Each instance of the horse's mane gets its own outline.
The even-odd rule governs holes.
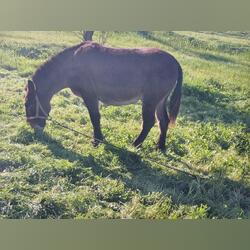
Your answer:
[[[32,77],[32,78],[34,82],[38,82],[40,78],[44,77],[44,76],[49,74],[54,67],[52,67],[56,65],[62,61],[63,61],[64,57],[70,54],[86,43],[85,42],[78,44],[68,48],[66,48],[50,58],[41,65],[39,67],[35,72]]]

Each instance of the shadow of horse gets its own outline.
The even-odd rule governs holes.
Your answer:
[[[56,158],[65,159],[71,161],[76,161],[80,163],[82,169],[87,167],[91,168],[94,174],[103,178],[107,177],[121,180],[124,184],[126,189],[137,191],[144,195],[154,192],[160,192],[165,195],[171,197],[173,204],[180,205],[190,205],[192,206],[206,204],[210,207],[208,214],[209,217],[222,217],[233,218],[242,212],[245,217],[249,214],[250,206],[250,188],[239,182],[231,180],[221,174],[216,173],[212,173],[212,178],[208,179],[196,178],[191,177],[182,173],[170,171],[164,171],[151,165],[150,163],[143,160],[142,157],[125,149],[119,149],[105,144],[104,150],[111,153],[118,158],[121,165],[121,170],[113,170],[108,168],[108,163],[100,159],[95,159],[93,155],[84,156],[72,150],[66,148],[58,141],[54,139],[45,133],[37,137],[40,142],[47,145],[48,148]],[[129,178],[127,174],[129,172]]]

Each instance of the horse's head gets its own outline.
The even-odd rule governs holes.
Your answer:
[[[25,88],[26,93],[25,96],[25,108],[27,121],[33,129],[42,129],[45,127],[48,116],[50,109],[50,105],[48,101],[44,101],[46,100],[46,98],[42,98],[42,96],[38,95],[36,87],[33,81],[29,80],[28,79],[28,83]]]

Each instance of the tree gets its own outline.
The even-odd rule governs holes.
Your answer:
[[[95,31],[74,31],[73,33],[79,38],[83,41],[93,41],[93,36]],[[107,41],[110,36],[111,36],[112,32],[102,31],[100,31],[96,33],[95,38],[97,42],[104,45]]]

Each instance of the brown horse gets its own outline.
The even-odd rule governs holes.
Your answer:
[[[85,42],[78,45],[66,49],[54,56],[40,67],[29,81],[26,87],[26,94],[25,103],[27,120],[33,128],[44,128],[51,108],[50,101],[54,94],[65,88],[70,88],[74,94],[83,98],[89,113],[94,130],[94,145],[98,144],[99,140],[103,140],[100,124],[99,101],[109,105],[124,105],[137,102],[140,98],[142,101],[142,115],[143,121],[141,133],[133,143],[136,147],[140,146],[155,123],[155,113],[159,123],[160,133],[158,144],[159,149],[164,150],[167,130],[170,123],[174,123],[178,113],[180,104],[182,83],[182,70],[176,59],[171,55],[161,50],[152,48],[131,49],[115,48],[105,47],[93,42]],[[172,91],[168,112],[166,110],[166,102]]]

